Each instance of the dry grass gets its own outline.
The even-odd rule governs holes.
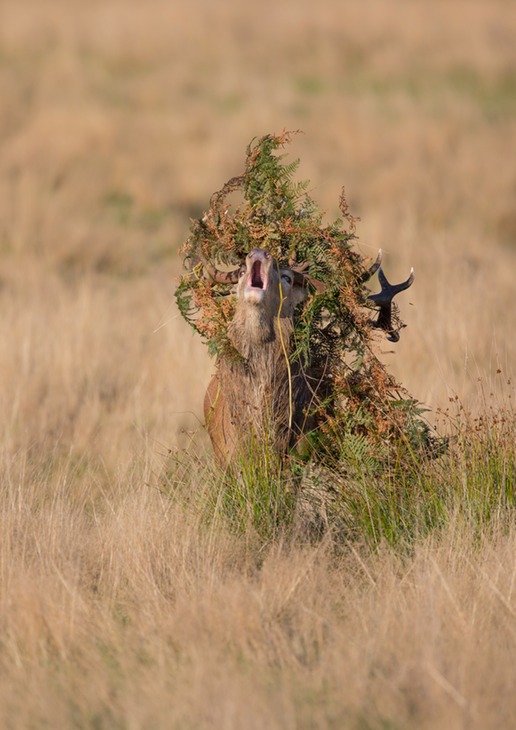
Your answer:
[[[400,304],[408,326],[388,365],[415,396],[436,409],[456,393],[469,409],[511,405],[516,357],[516,309],[512,304],[516,258],[516,113],[515,6],[506,0],[439,2],[326,0],[255,4],[201,0],[183,4],[108,0],[84,4],[62,0],[25,0],[0,6],[0,402],[2,415],[0,453],[2,529],[0,539],[0,724],[5,727],[508,728],[515,726],[515,533],[496,530],[478,544],[457,520],[442,535],[419,542],[410,557],[356,550],[335,558],[327,544],[304,548],[281,545],[260,552],[252,542],[203,525],[198,514],[154,489],[169,448],[186,444],[199,426],[203,387],[213,366],[172,307],[178,247],[215,188],[242,168],[244,150],[251,137],[284,128],[304,130],[289,150],[302,158],[301,175],[312,179],[312,196],[335,217],[341,184],[345,184],[353,213],[363,217],[359,230],[362,253],[386,250],[386,270],[395,280],[415,265],[417,283]],[[198,451],[207,442],[198,432]]]
[[[1,545],[2,615],[0,718],[3,727],[194,727],[241,728],[434,727],[511,728],[516,720],[515,687],[515,531],[477,547],[457,524],[438,540],[421,542],[411,558],[403,559],[388,551],[365,557],[355,550],[335,560],[326,544],[310,548],[273,547],[262,556],[225,533],[204,528],[197,517],[137,483],[141,475],[113,483],[96,500],[85,486],[78,490],[76,469],[69,463],[44,483],[39,469],[13,464],[5,486]]]

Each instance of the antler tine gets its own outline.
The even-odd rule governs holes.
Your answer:
[[[410,287],[415,279],[414,269],[412,267],[411,270],[410,275],[407,280],[399,284],[395,285],[390,284],[385,275],[381,266],[379,266],[378,277],[381,288],[381,291],[377,294],[368,296],[368,299],[381,306],[391,303],[394,296]]]
[[[226,272],[221,271],[212,266],[203,265],[207,275],[214,283],[229,284],[236,284],[239,279],[239,275],[240,267]]]
[[[308,259],[300,263],[296,263],[291,257],[289,260],[289,266],[293,272],[304,274],[308,271],[310,265]]]
[[[376,272],[380,268],[382,260],[383,254],[382,249],[380,248],[376,259],[374,263],[370,267],[364,274],[362,278],[362,283],[364,283],[370,279]]]
[[[367,299],[375,303],[379,308],[378,320],[374,324],[375,327],[382,329],[386,332],[390,341],[395,342],[399,340],[399,332],[394,329],[392,323],[392,299],[399,293],[409,288],[412,284],[415,278],[414,270],[412,267],[408,279],[398,285],[393,285],[389,283],[380,265],[378,268],[378,275],[381,291],[377,294],[368,296]]]

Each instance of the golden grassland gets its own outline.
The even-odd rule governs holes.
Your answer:
[[[278,3],[119,1],[24,0],[0,5],[0,365],[2,530],[0,536],[0,724],[4,727],[171,728],[510,728],[516,726],[516,534],[511,526],[473,536],[457,517],[444,531],[416,542],[410,554],[350,546],[336,557],[329,537],[312,547],[281,542],[258,548],[251,534],[238,536],[203,521],[201,513],[160,489],[169,451],[195,443],[196,453],[210,453],[200,420],[203,391],[214,365],[175,310],[173,292],[180,265],[176,251],[214,190],[242,168],[246,145],[255,135],[302,128],[287,153],[301,158],[300,177],[311,179],[311,194],[331,219],[337,216],[341,185],[359,222],[359,251],[369,256],[384,248],[386,274],[396,281],[416,267],[416,284],[399,302],[408,329],[384,360],[410,393],[436,411],[455,397],[470,411],[513,409],[516,350],[515,272],[516,268],[516,5],[509,0],[436,2],[327,0]],[[203,478],[192,463],[189,485]]]

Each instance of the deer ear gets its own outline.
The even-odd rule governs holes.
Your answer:
[[[287,287],[284,295],[288,298],[290,311],[293,311],[296,306],[306,299],[307,294],[305,286],[299,283],[296,283],[296,277],[290,269],[281,269],[280,272],[282,283],[284,282]]]
[[[297,284],[294,284],[292,288],[291,295],[292,303],[294,308],[299,304],[304,301],[307,297],[307,292],[305,287]]]

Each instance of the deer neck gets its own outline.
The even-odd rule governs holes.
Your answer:
[[[264,347],[269,345],[277,340],[277,317],[272,317],[263,307],[255,306],[246,306],[238,309],[228,331],[229,337],[233,345],[237,350],[245,359],[249,359],[254,352],[263,351]]]

